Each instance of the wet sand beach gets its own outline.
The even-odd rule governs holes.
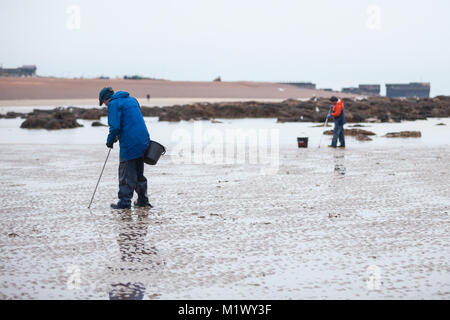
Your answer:
[[[174,163],[173,142],[169,133],[181,125],[147,121],[153,138],[164,143],[170,151],[157,165],[145,167],[153,210],[135,209],[119,212],[110,210],[109,204],[117,200],[118,148],[113,149],[90,212],[87,207],[107,152],[103,142],[107,128],[86,127],[55,132],[43,130],[23,131],[18,137],[17,119],[0,121],[2,133],[0,166],[2,203],[0,210],[2,230],[0,238],[0,299],[103,299],[118,298],[171,299],[420,299],[450,299],[449,230],[450,147],[445,138],[446,128],[434,125],[436,121],[449,123],[447,118],[412,123],[374,125],[370,129],[380,134],[394,128],[422,127],[422,139],[388,140],[377,135],[373,142],[361,143],[347,137],[347,150],[331,150],[325,147],[330,137],[324,137],[321,149],[317,148],[321,128],[311,128],[313,124],[275,124],[275,120],[230,120],[223,125],[203,122],[206,128],[250,127],[285,128],[280,131],[279,166],[276,172],[264,173],[262,164],[233,164]],[[296,149],[295,134],[303,132],[311,137],[309,149]],[[189,131],[197,122],[181,122]]]

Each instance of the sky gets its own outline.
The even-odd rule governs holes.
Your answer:
[[[450,1],[446,0],[369,0],[317,0],[313,1],[265,0],[194,0],[184,1],[166,0],[162,1],[144,0],[110,1],[94,0],[0,0],[0,64],[4,67],[13,67],[35,63],[39,76],[84,77],[136,75],[173,80],[210,81],[219,76],[225,81],[270,81],[274,82],[309,81],[316,83],[319,88],[332,88],[337,90],[362,83],[381,84],[384,94],[384,83],[431,82],[432,95],[450,94],[450,18]]]

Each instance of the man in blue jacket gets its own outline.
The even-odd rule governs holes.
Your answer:
[[[137,100],[130,96],[128,92],[120,91],[115,93],[111,87],[101,89],[99,96],[99,105],[105,104],[108,109],[108,115],[109,133],[106,144],[107,148],[113,148],[113,145],[118,139],[120,144],[119,187],[119,191],[118,196],[119,200],[117,204],[111,204],[111,208],[116,209],[124,209],[131,208],[131,201],[135,190],[139,199],[133,204],[138,207],[152,207],[148,200],[147,191],[147,180],[144,175],[144,154],[148,147],[150,142],[150,137]]]

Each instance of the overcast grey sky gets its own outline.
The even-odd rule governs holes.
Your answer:
[[[133,74],[175,80],[210,80],[220,75],[224,81],[250,80],[259,81],[314,81],[320,88],[329,87],[339,89],[344,86],[355,86],[359,83],[381,83],[420,81],[432,81],[432,95],[443,94],[450,95],[450,16],[450,1],[446,0],[370,0],[267,1],[223,0],[157,1],[39,0],[0,0],[0,62],[5,67],[13,67],[24,64],[37,64],[39,75],[73,77],[120,76]]]

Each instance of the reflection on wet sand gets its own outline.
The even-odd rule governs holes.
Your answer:
[[[334,173],[335,179],[332,180],[331,184],[333,197],[334,201],[345,198],[345,193],[343,189],[344,185],[343,186],[344,181],[343,180],[346,174],[345,157],[344,153],[338,151],[333,155],[334,163]],[[339,218],[342,214],[338,211],[332,210],[328,214],[328,218]]]
[[[334,171],[338,178],[342,178],[345,176],[346,172],[345,161],[345,157],[343,153],[339,153],[334,155],[334,165],[335,163]]]
[[[117,194],[117,166],[111,163],[119,158],[118,150],[112,151],[112,161],[107,165],[93,205],[93,216],[85,212],[105,156],[104,145],[63,145],[3,144],[0,165],[2,203],[0,219],[4,232],[0,236],[0,299],[212,299],[449,299],[448,229],[450,162],[450,149],[444,143],[441,147],[407,144],[400,148],[350,146],[347,150],[313,149],[302,150],[306,156],[299,161],[298,149],[280,145],[280,173],[261,175],[261,166],[236,164],[225,167],[215,165],[175,164],[169,159],[147,169],[151,172],[150,192],[155,209],[149,210],[147,218],[134,208],[126,214],[111,211],[108,206]],[[369,290],[371,268],[380,269],[380,290]],[[337,163],[339,171],[346,167],[345,176],[334,169]],[[282,174],[284,170],[298,174]]]
[[[147,232],[150,222],[147,210],[138,211],[134,213],[130,210],[123,210],[118,213],[117,224],[119,231],[116,239],[119,246],[120,256],[121,263],[119,269],[108,268],[114,272],[125,272],[132,275],[135,272],[151,272],[153,266],[156,261],[157,251],[155,247],[149,245],[148,241],[146,241]],[[139,281],[121,281],[112,284],[109,293],[110,300],[143,300],[145,293],[145,284]]]

